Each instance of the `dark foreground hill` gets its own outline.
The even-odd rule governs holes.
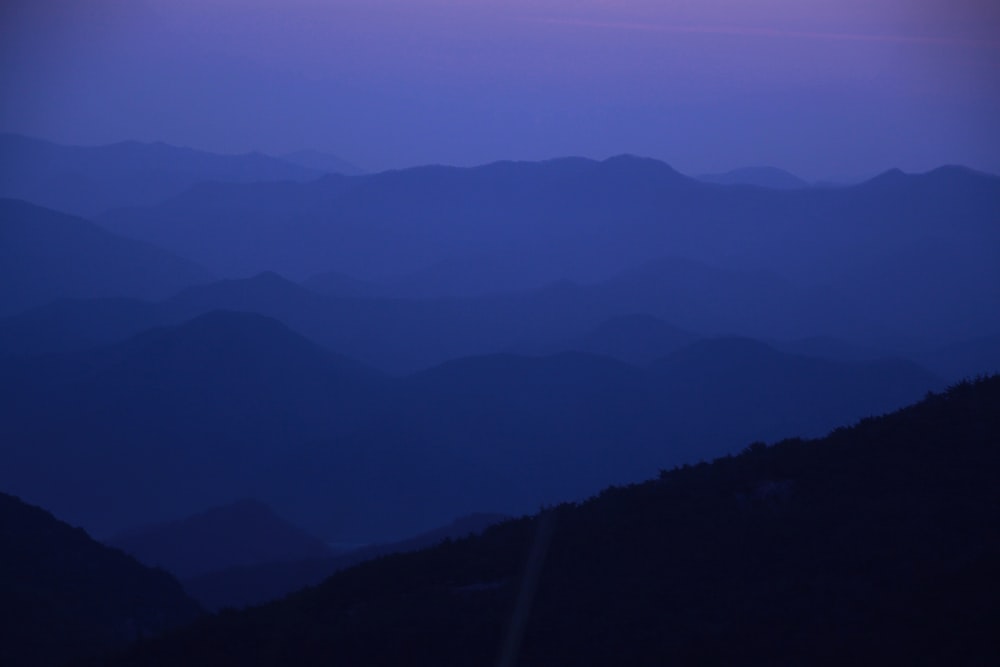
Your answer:
[[[135,666],[174,665],[639,665],[910,664],[988,665],[1000,655],[1000,531],[1000,376],[957,386],[889,416],[867,420],[817,441],[787,440],[769,447],[756,443],[740,455],[665,472],[655,481],[607,491],[583,504],[558,506],[535,517],[501,524],[479,537],[447,543],[429,551],[383,558],[336,575],[323,584],[267,606],[209,618],[168,637],[142,643],[109,664]]]
[[[15,497],[0,492],[0,663],[6,667],[25,667],[58,665],[72,659],[94,654],[190,621],[201,613],[198,604],[185,595],[179,583],[163,571],[146,568],[119,550],[106,547],[93,540],[82,530],[61,522],[42,509],[24,503]]]

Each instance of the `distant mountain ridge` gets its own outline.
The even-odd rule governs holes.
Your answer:
[[[13,199],[0,199],[0,315],[11,314],[33,306],[40,306],[55,298],[128,297],[163,298],[184,287],[211,280],[213,275],[202,267],[146,243],[118,236],[86,220]]]
[[[796,189],[810,187],[809,183],[784,170],[773,167],[748,167],[731,170],[723,173],[697,175],[698,180],[725,185],[746,185],[783,190]]]
[[[287,162],[326,173],[337,173],[347,175],[357,175],[365,172],[361,168],[334,155],[314,150],[301,150],[283,154],[276,156]]]
[[[253,566],[234,567],[186,579],[184,583],[185,589],[208,609],[238,608],[270,602],[301,589],[318,584],[336,572],[370,560],[388,555],[416,551],[435,546],[445,541],[464,538],[481,533],[487,528],[509,518],[503,515],[479,513],[458,518],[441,527],[398,542],[370,545],[350,550],[327,558],[269,563]]]
[[[601,162],[573,159],[534,163],[498,163],[473,168],[421,167],[330,181],[327,185],[301,184],[266,194],[248,186],[207,187],[197,196],[145,210],[119,210],[99,218],[113,230],[163,245],[233,277],[269,269],[299,279],[336,269],[367,281],[375,272],[408,274],[444,261],[487,253],[506,258],[536,284],[558,279],[593,280],[668,253],[726,266],[735,255],[743,265],[817,274],[833,271],[847,240],[875,255],[887,251],[887,243],[930,231],[949,232],[955,206],[961,209],[963,224],[987,233],[1000,207],[1000,178],[968,171],[941,170],[903,178],[897,186],[878,178],[853,187],[791,191],[718,187],[683,176],[660,161],[621,155]],[[212,229],[227,225],[237,214],[242,224],[221,237]],[[221,242],[238,239],[244,253],[235,258]],[[419,236],[400,231],[420,229]]]
[[[188,578],[231,567],[261,565],[275,562],[314,559],[334,556],[334,552],[324,542],[277,516],[262,502],[247,499],[219,507],[215,507],[185,518],[169,522],[132,528],[105,541],[152,567],[161,567],[179,578]]]
[[[983,285],[981,320],[972,322],[972,336],[961,333],[970,323],[958,319],[936,323],[936,311],[906,304],[927,297],[927,290],[899,292],[877,286],[858,285],[870,294],[895,295],[905,307],[902,314],[831,290],[806,290],[770,272],[722,270],[689,260],[670,258],[640,266],[600,283],[588,285],[561,282],[536,290],[478,297],[404,299],[367,296],[333,297],[317,294],[274,273],[195,286],[159,303],[120,300],[58,302],[0,321],[0,356],[69,350],[118,341],[150,327],[176,324],[216,309],[254,312],[278,319],[288,327],[341,354],[393,374],[405,374],[460,357],[508,351],[535,355],[573,349],[611,355],[627,362],[644,364],[697,337],[735,335],[773,341],[777,346],[815,356],[844,360],[869,360],[886,356],[917,357],[943,346],[993,334],[997,312],[989,307],[989,285]],[[972,353],[961,367],[976,372],[978,353]],[[966,375],[951,370],[944,365],[947,377],[958,380]],[[959,300],[961,309],[974,302],[970,294]]]
[[[17,198],[68,213],[90,217],[116,207],[156,204],[203,181],[244,182],[293,180],[299,181],[317,178],[324,172],[258,153],[224,155],[173,146],[161,142],[149,143],[129,141],[99,146],[68,146],[15,134],[0,134],[0,197]]]
[[[739,286],[751,298],[726,299],[730,319],[761,326],[756,332],[733,326],[712,327],[650,311],[679,326],[719,334],[734,332],[774,338],[828,335],[852,338],[918,335],[944,341],[985,335],[1000,330],[1000,265],[995,258],[1000,242],[1000,178],[950,166],[918,175],[883,176],[851,187],[784,189],[717,186],[683,176],[662,162],[622,155],[601,162],[573,159],[536,163],[498,163],[474,168],[424,167],[353,177],[338,176],[308,183],[204,185],[160,206],[116,210],[100,217],[100,222],[119,233],[161,245],[233,277],[267,269],[300,280],[334,270],[358,282],[333,279],[332,292],[345,296],[475,297],[543,287],[567,279],[583,285],[600,284],[667,255],[680,262],[751,276],[755,283]],[[688,292],[687,309],[726,311],[713,297],[698,294],[699,282],[675,280],[671,288]],[[786,283],[791,301],[769,286],[767,316],[753,317],[755,291],[765,275]],[[823,326],[779,331],[774,322],[802,319],[805,313]],[[392,275],[407,278],[387,291],[377,286]],[[493,268],[479,258],[501,258]]]

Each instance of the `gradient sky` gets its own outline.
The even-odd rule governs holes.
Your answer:
[[[0,129],[76,144],[98,144],[130,139],[165,142],[223,152],[280,152],[309,148],[331,152],[371,170],[429,163],[468,165],[503,159],[539,159],[567,155],[602,157],[625,152],[657,157],[690,174],[763,164],[781,166],[809,179],[855,179],[892,167],[918,172],[951,162],[1000,173],[1000,4],[994,0],[236,0],[8,0],[0,6]]]

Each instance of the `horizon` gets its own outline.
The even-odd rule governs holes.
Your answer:
[[[807,187],[826,186],[848,187],[861,184],[889,173],[898,172],[908,176],[929,174],[945,169],[961,169],[994,177],[1000,177],[1000,171],[992,171],[958,163],[944,163],[912,171],[893,166],[854,179],[835,181],[823,179],[813,180],[805,179],[799,174],[780,165],[770,164],[747,164],[713,172],[694,173],[682,171],[667,160],[649,155],[633,153],[620,153],[597,158],[576,154],[558,155],[536,159],[500,159],[464,165],[436,162],[422,163],[379,170],[369,170],[352,163],[347,163],[362,170],[355,174],[342,174],[348,176],[360,176],[433,167],[461,169],[475,169],[500,164],[538,164],[563,160],[586,160],[598,163],[625,157],[659,162],[683,176],[696,180],[716,176],[724,176],[740,172],[756,170],[776,170],[802,180]],[[338,158],[342,156],[307,148],[279,153],[270,153],[258,150],[235,152],[212,151],[199,146],[175,144],[160,140],[123,139],[106,143],[61,143],[48,138],[12,132],[0,132],[0,136],[7,135],[52,144],[63,148],[78,149],[97,149],[124,145],[161,146],[227,157],[263,156],[296,164],[287,157],[296,153],[311,153]]]
[[[6,3],[0,14],[4,47],[0,47],[0,83],[11,93],[0,113],[0,130],[75,145],[157,141],[224,154],[255,152],[278,156],[303,149],[329,153],[371,172],[433,164],[467,167],[502,161],[538,161],[573,155],[597,160],[624,153],[653,157],[686,174],[718,174],[745,167],[776,166],[809,181],[858,182],[894,168],[918,174],[948,163],[1000,174],[1000,11],[983,0],[902,2],[895,0],[800,3],[772,0],[749,7],[732,0],[666,7],[643,0],[624,2],[453,2],[446,0],[317,3],[295,0],[275,11],[265,3],[59,0],[41,8],[25,2]]]

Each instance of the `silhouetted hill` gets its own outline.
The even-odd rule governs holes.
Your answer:
[[[696,178],[701,181],[725,185],[746,185],[783,190],[796,189],[810,187],[807,182],[784,170],[773,167],[762,166],[733,169],[727,172],[701,175]]]
[[[274,562],[316,559],[332,556],[334,552],[322,541],[274,514],[272,510],[259,501],[245,500],[219,507],[212,508],[183,519],[133,528],[111,538],[105,543],[123,550],[149,566],[164,568],[179,578],[188,578],[231,567],[260,565]]]
[[[64,212],[85,216],[93,216],[112,208],[156,204],[203,181],[244,182],[287,180],[307,180],[317,178],[322,172],[258,153],[239,155],[221,155],[159,143],[124,142],[100,146],[66,146],[14,134],[0,134],[0,196],[22,199]]]
[[[389,554],[410,552],[434,546],[446,540],[459,539],[480,533],[488,527],[508,518],[501,515],[479,513],[459,518],[449,524],[402,541],[361,547],[328,558],[287,562],[278,562],[254,566],[235,567],[184,580],[185,589],[207,609],[240,608],[276,600],[300,589],[318,584],[336,572],[365,561]]]
[[[635,665],[694,664],[758,665],[767,664],[990,664],[998,653],[995,603],[1000,591],[1000,490],[995,482],[1000,471],[1000,377],[963,385],[898,412],[839,430],[819,441],[787,440],[768,447],[758,443],[737,456],[663,472],[658,480],[607,490],[583,504],[558,506],[535,517],[501,524],[474,538],[446,543],[430,550],[376,560],[337,574],[319,586],[274,604],[206,619],[173,635],[136,646],[114,664],[137,666],[172,665],[262,665],[514,664]]]
[[[149,298],[164,297],[186,286],[211,279],[210,274],[201,267],[145,243],[119,237],[84,219],[62,214],[18,200],[0,199],[0,314],[9,314],[62,297],[96,297],[115,296]]]
[[[164,572],[147,568],[121,552],[95,542],[82,530],[61,522],[43,509],[26,504],[14,496],[0,493],[0,622],[3,628],[3,639],[0,643],[0,663],[8,667],[46,667],[104,652],[142,637],[148,637],[192,620],[200,614],[199,605],[185,594],[177,581]]]

